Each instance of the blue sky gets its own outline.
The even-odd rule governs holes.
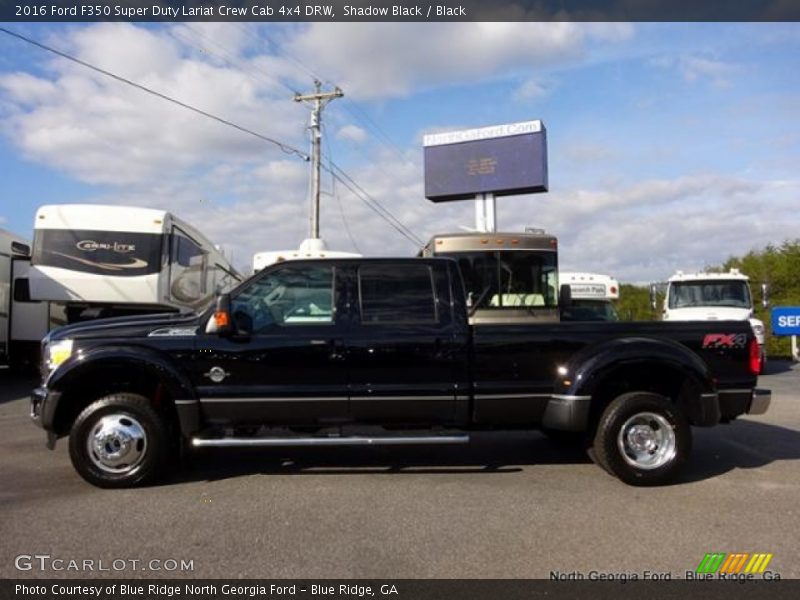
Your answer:
[[[548,129],[550,193],[497,200],[500,230],[520,230],[526,225],[543,226],[560,237],[562,268],[608,272],[625,281],[644,281],[721,262],[730,255],[800,236],[800,27],[796,24],[699,23],[669,24],[408,23],[268,24],[186,23],[159,25],[105,24],[61,25],[7,24],[12,29],[207,111],[305,150],[308,109],[291,101],[292,90],[310,91],[314,75],[345,90],[346,98],[333,102],[325,111],[325,153],[422,239],[474,223],[472,202],[434,205],[424,199],[421,140],[423,133],[542,118]],[[155,206],[175,211],[234,252],[238,264],[246,264],[252,252],[296,247],[307,233],[308,165],[266,143],[152,97],[0,33],[0,160],[4,170],[0,192],[0,227],[30,236],[35,209],[43,203],[100,202]],[[344,188],[325,178],[321,230],[331,247],[370,254],[412,255],[417,248]]]

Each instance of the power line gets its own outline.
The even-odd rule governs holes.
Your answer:
[[[283,152],[296,155],[306,161],[310,160],[309,156],[296,148],[190,105],[109,71],[101,68],[13,31],[0,26],[0,31],[23,41],[120,82],[131,86],[159,98],[223,124],[267,142],[274,144]],[[329,166],[321,165],[324,169],[401,234],[415,245],[422,245],[422,240],[418,237],[394,215],[367,192],[348,174],[333,162],[329,160]]]
[[[413,231],[404,224],[393,214],[356,182],[340,167],[330,160],[328,166],[323,165],[323,169],[327,171],[362,201],[372,210],[386,221],[397,231],[412,243],[417,246],[423,246],[423,241],[415,235]]]
[[[352,116],[369,130],[374,132],[379,142],[394,152],[402,159],[406,158],[399,147],[376,121],[370,117],[366,110],[353,100],[344,98],[344,107]],[[301,70],[313,80],[319,80],[328,85],[335,86],[334,82],[317,72],[297,57],[286,51],[285,47],[272,44],[273,50],[276,54],[280,54],[295,64]],[[261,44],[263,40],[254,34],[249,28],[237,23],[237,27],[243,32]]]
[[[350,228],[336,184],[336,178],[332,176],[331,179],[331,195],[333,196],[337,203],[341,219],[346,233],[350,241],[357,253],[363,254],[354,237]],[[321,128],[323,137],[323,144],[328,147],[328,158],[329,162],[332,161],[332,155],[333,153],[326,125],[322,124]]]
[[[32,39],[0,26],[0,31],[80,65],[138,89],[147,93],[208,118],[275,145],[284,153],[296,155],[307,162],[310,158],[308,155],[293,147],[268,136],[261,134],[220,117],[161,93],[138,83],[96,66]]]
[[[423,242],[392,213],[364,190],[353,178],[337,165],[333,161],[330,155],[326,157],[328,164],[320,167],[332,175],[333,192],[340,208],[340,212],[348,236],[358,252],[360,251],[352,235],[341,205],[341,199],[336,191],[335,182],[338,181],[363,202],[373,211],[413,244],[421,246]],[[377,125],[361,110],[364,117],[360,117],[351,107],[344,107],[358,120],[377,132],[379,137],[383,137],[388,143],[384,142],[402,158],[405,159],[400,150]],[[281,54],[292,62],[316,82],[323,79],[329,84],[335,86],[334,84],[317,73],[307,65],[281,48],[274,46],[273,51]],[[262,39],[254,34],[251,29],[237,23],[236,27],[259,44],[263,43]],[[289,86],[280,81],[284,88],[291,90]],[[349,101],[355,108],[359,107],[355,102]],[[213,42],[217,47],[222,48],[219,43]],[[367,120],[373,122],[371,127]],[[197,34],[196,30],[189,28]],[[325,125],[320,124],[324,130]]]
[[[367,129],[372,129],[377,135],[378,140],[403,160],[407,159],[399,147],[377,123],[367,113],[359,104],[352,100],[345,98],[345,109],[360,122],[365,125]]]

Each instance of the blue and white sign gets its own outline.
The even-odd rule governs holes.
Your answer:
[[[771,314],[772,331],[774,335],[783,336],[793,336],[800,335],[800,307],[774,307]]]

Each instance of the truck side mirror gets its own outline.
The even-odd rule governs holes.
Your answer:
[[[769,303],[768,284],[764,282],[761,284],[762,306],[765,310],[769,307]]]
[[[562,309],[572,307],[572,301],[571,286],[568,284],[563,284],[560,286],[559,297],[559,304]]]
[[[653,282],[650,286],[650,303],[652,312],[657,310],[657,286]]]
[[[217,295],[215,308],[207,324],[206,329],[206,333],[215,333],[221,336],[229,336],[234,332],[234,328],[230,310],[231,306],[230,294],[226,294]]]

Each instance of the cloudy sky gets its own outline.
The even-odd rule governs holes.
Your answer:
[[[97,66],[264,135],[307,151],[308,108],[292,101],[293,91],[310,91],[315,77],[346,92],[325,111],[324,154],[421,239],[475,223],[472,201],[435,205],[424,199],[421,137],[426,133],[542,118],[548,130],[550,192],[497,200],[499,229],[517,231],[527,226],[545,227],[560,238],[562,268],[610,273],[624,281],[639,282],[667,277],[676,269],[698,269],[767,244],[800,236],[800,24],[401,23],[277,24],[220,23],[48,25],[14,23],[5,26]],[[232,250],[237,266],[245,266],[255,251],[295,248],[307,233],[309,164],[269,143],[195,114],[0,32],[0,226],[30,237],[35,209],[45,203],[92,202],[153,206],[171,210]],[[321,230],[331,248],[380,255],[412,255],[419,249],[347,189],[324,176]]]

